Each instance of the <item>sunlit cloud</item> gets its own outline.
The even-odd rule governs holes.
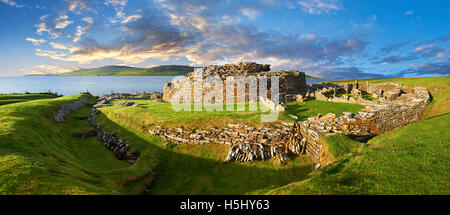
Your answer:
[[[39,23],[34,26],[37,28],[36,32],[38,35],[42,35],[43,32],[47,32],[53,39],[58,38],[61,34],[61,33],[56,31],[53,29],[47,27],[46,23]]]
[[[142,15],[136,14],[134,15],[132,15],[125,17],[123,21],[120,22],[123,24],[125,24],[130,22],[134,22],[139,19],[142,18]]]
[[[69,49],[63,44],[51,42],[49,43],[52,47],[52,48],[56,49],[67,50]]]
[[[83,69],[80,67],[75,67],[71,68],[59,66],[49,65],[38,65],[34,68],[27,70],[29,71],[24,71],[28,74],[31,75],[35,75],[54,74],[58,74],[75,71],[76,70]]]
[[[37,39],[28,37],[27,39],[26,37],[26,40],[32,42],[33,45],[37,46],[47,41],[43,39]]]
[[[89,17],[86,17],[82,19],[87,23],[84,27],[80,26],[77,26],[76,32],[74,36],[73,41],[74,43],[78,42],[85,33],[87,31],[91,28],[94,21],[93,22],[93,18]]]
[[[73,23],[74,22],[70,20],[66,20],[68,19],[68,16],[66,15],[63,15],[59,16],[59,17],[55,19],[55,28],[58,29],[63,29],[67,27],[69,25]]]

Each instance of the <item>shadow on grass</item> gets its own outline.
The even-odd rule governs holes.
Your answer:
[[[132,146],[133,150],[141,151],[141,155],[134,165],[139,165],[141,159],[146,159],[146,156],[154,156],[156,152],[159,163],[155,170],[158,176],[157,180],[153,181],[152,186],[147,194],[245,194],[267,190],[305,179],[311,171],[312,164],[308,158],[302,156],[295,159],[285,166],[282,166],[272,160],[249,163],[227,163],[221,162],[224,160],[229,149],[228,145],[213,144],[199,145],[177,145],[171,144],[164,146],[160,137],[151,136],[144,130],[136,125],[128,124],[121,125],[113,121],[101,112],[97,117],[97,122],[103,124],[104,128],[117,134]]]

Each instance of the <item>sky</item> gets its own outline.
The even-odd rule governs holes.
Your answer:
[[[248,61],[271,64],[273,69],[300,70],[310,75],[331,80],[369,78],[450,76],[450,1],[422,0],[277,0],[135,0],[0,0],[0,76],[21,76],[27,74],[50,74],[68,72],[83,68],[92,68],[109,65],[121,65],[145,68],[170,64],[200,66]]]

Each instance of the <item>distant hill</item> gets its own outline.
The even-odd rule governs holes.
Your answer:
[[[307,75],[306,76],[306,80],[325,80],[320,78],[319,78]]]
[[[59,74],[59,76],[172,76],[183,75],[194,71],[194,67],[179,65],[166,65],[164,66],[158,66],[150,68],[141,68],[122,66],[106,66],[97,68],[89,69],[84,69],[66,73]]]
[[[190,72],[193,72],[195,67],[186,66],[182,65],[164,65],[148,68],[142,68],[122,66],[105,66],[96,68],[88,69],[83,69],[65,73],[57,74],[38,74],[40,75],[32,74],[26,76],[177,76],[184,75]],[[322,80],[322,79],[306,75],[306,80]]]

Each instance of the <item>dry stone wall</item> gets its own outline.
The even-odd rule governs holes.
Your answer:
[[[85,95],[84,97],[79,100],[78,100],[71,104],[63,104],[58,111],[58,113],[54,116],[54,120],[58,122],[60,122],[64,121],[64,117],[73,112],[77,110],[78,110],[86,105],[88,101],[89,95]]]
[[[159,127],[149,130],[149,133],[153,135],[158,135],[170,142],[178,144],[201,144],[214,143],[232,145],[231,149],[225,161],[227,162],[236,161],[244,161],[263,160],[272,158],[276,158],[283,163],[289,160],[289,152],[280,146],[287,145],[293,141],[291,132],[289,127],[284,126],[280,126],[280,128],[258,126],[260,127],[235,124],[228,124],[226,128],[218,129],[212,128],[208,130],[187,130],[180,128],[167,128],[167,129]]]

